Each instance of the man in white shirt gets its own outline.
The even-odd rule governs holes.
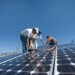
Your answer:
[[[41,33],[38,28],[27,28],[29,29],[25,29],[25,30],[21,32],[20,38],[22,42],[22,47],[23,53],[27,52],[28,47],[29,48],[33,48],[33,43],[31,42],[36,42],[34,41],[38,38],[40,38],[43,43],[44,43],[43,39],[42,38]]]

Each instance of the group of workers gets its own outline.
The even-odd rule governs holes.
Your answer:
[[[20,38],[22,43],[22,49],[23,53],[29,52],[27,51],[30,49],[37,49],[37,43],[36,39],[38,38],[42,41],[43,45],[48,46],[51,48],[52,47],[57,43],[56,39],[51,36],[47,36],[47,42],[45,42],[45,41],[41,35],[41,32],[39,28],[28,28],[24,30],[21,32]]]

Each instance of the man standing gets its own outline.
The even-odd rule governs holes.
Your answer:
[[[22,49],[23,53],[27,52],[28,48],[33,48],[33,46],[32,42],[36,40],[36,38],[38,38],[39,37],[44,44],[41,34],[41,33],[38,28],[29,28],[24,30],[21,32],[20,38],[22,42]]]

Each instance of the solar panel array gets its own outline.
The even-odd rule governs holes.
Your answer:
[[[58,55],[56,55],[55,66],[55,75],[75,75],[75,47],[62,47],[60,48],[59,48],[56,54]]]
[[[2,63],[0,63],[0,75],[50,75],[51,66],[53,57],[51,53],[47,51],[42,51],[44,52],[40,51],[39,53],[39,57],[36,59],[32,61],[31,62],[30,64],[29,61],[26,60],[26,54],[23,54],[18,56],[14,58],[9,60],[10,61],[6,61]]]
[[[10,59],[0,62],[0,75],[75,75],[75,47],[67,46],[69,47],[61,47],[55,50],[57,51],[53,54],[46,49],[43,49],[39,51],[39,57],[33,60],[29,63],[29,61],[25,58],[27,58],[26,54],[22,54],[16,55],[17,56]]]

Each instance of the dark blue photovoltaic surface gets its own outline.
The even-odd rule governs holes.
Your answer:
[[[49,74],[51,67],[53,55],[51,54],[52,53],[47,50],[45,50],[41,51],[40,49],[39,53],[39,57],[38,58],[34,60],[29,64],[29,61],[25,58],[27,58],[25,53],[24,55],[22,54],[23,55],[20,54],[15,56],[16,58],[1,64],[0,65],[0,75],[49,75]],[[4,59],[7,59],[9,57],[4,57]],[[9,59],[12,57],[14,57],[14,54],[13,56],[9,56],[10,58]],[[18,56],[20,57],[17,57]]]
[[[27,60],[27,55],[25,54],[20,54],[12,55],[5,57],[0,58],[0,63],[1,61],[0,66],[0,75],[75,75],[75,47],[69,46],[68,47],[62,46],[64,47],[59,47],[53,55],[49,50],[42,48],[44,49],[39,50],[39,56],[38,58],[33,60],[30,62]],[[12,59],[12,60],[10,60],[8,59]],[[13,59],[11,58],[15,58]],[[8,60],[10,61],[7,61]]]
[[[57,62],[58,66],[57,64],[57,70],[58,74],[56,75],[75,75],[75,47],[60,47],[62,48],[58,49],[57,54]]]

